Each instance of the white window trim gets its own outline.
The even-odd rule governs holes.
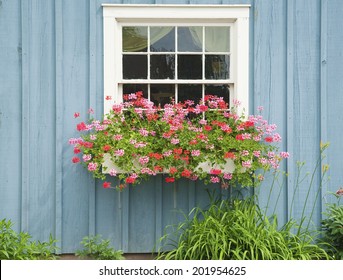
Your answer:
[[[178,20],[189,23],[202,21],[203,22],[217,22],[232,23],[235,41],[232,49],[234,70],[232,68],[232,77],[234,85],[231,99],[238,99],[241,103],[239,114],[240,113],[248,114],[249,104],[249,19],[250,5],[134,5],[128,4],[124,5],[108,4],[103,4],[104,49],[104,97],[110,96],[108,99],[104,98],[104,115],[111,110],[113,103],[118,103],[122,101],[122,97],[119,93],[117,84],[121,78],[121,65],[118,61],[117,55],[121,53],[121,42],[118,42],[121,33],[120,28],[123,23],[148,22],[156,22],[160,21],[164,23]]]

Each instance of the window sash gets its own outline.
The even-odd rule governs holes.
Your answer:
[[[104,96],[112,98],[106,98],[104,105],[104,112],[106,113],[111,109],[113,102],[122,102],[122,97],[120,92],[123,83],[172,84],[181,84],[185,83],[200,84],[229,84],[231,97],[240,99],[246,114],[248,112],[249,104],[249,70],[248,66],[249,56],[249,14],[250,5],[141,5],[103,4],[104,28]],[[121,40],[122,36],[121,31],[121,25],[136,25],[143,24],[151,26],[182,26],[189,25],[189,26],[231,25],[230,29],[232,40],[230,40],[231,47],[230,76],[228,80],[208,80],[204,79],[200,80],[157,80],[153,79],[147,80],[140,80],[122,79],[122,72],[120,60],[122,51]]]

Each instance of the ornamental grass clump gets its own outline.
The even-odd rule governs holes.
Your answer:
[[[227,200],[212,204],[208,210],[203,210],[199,208],[194,208],[189,215],[185,222],[180,223],[173,234],[165,235],[161,240],[163,245],[157,259],[172,260],[311,260],[330,259],[330,257],[322,247],[315,243],[315,236],[307,230],[298,232],[297,234],[293,233],[298,226],[294,220],[287,222],[284,226],[280,227],[275,215],[268,217],[264,214],[255,202],[253,198],[248,198],[244,200],[235,199],[231,201]],[[179,236],[176,241],[169,238],[170,236]]]
[[[263,180],[264,171],[278,169],[280,161],[289,156],[287,152],[278,152],[277,144],[281,141],[281,137],[276,131],[276,125],[270,124],[259,115],[241,116],[237,114],[238,101],[231,107],[220,97],[208,95],[197,104],[190,100],[180,103],[171,102],[160,109],[142,96],[142,91],[134,94],[124,95],[124,103],[114,104],[112,110],[106,115],[103,121],[92,119],[87,123],[81,122],[76,125],[81,137],[68,140],[74,147],[74,156],[71,161],[76,164],[81,164],[97,178],[106,179],[106,174],[120,178],[120,188],[129,184],[136,184],[160,173],[166,173],[165,181],[171,183],[180,178],[186,178],[192,180],[202,180],[206,183],[221,183],[223,187],[236,184],[250,187]],[[106,188],[112,187],[110,182],[105,181],[102,185]],[[79,117],[78,112],[74,117]]]

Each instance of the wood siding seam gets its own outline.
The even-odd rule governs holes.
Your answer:
[[[293,131],[294,127],[294,106],[293,102],[294,90],[294,19],[295,7],[294,0],[287,0],[287,28],[286,32],[287,40],[287,66],[286,75],[287,109],[286,127],[287,129],[286,145],[286,149],[293,157],[294,155],[294,135]],[[294,158],[291,160],[287,160],[287,171],[289,174],[287,177],[287,214],[286,218],[287,220],[291,218],[290,213],[292,213],[292,200],[294,193],[294,174],[295,169],[294,162]]]
[[[326,142],[328,141],[328,87],[327,60],[327,56],[328,48],[327,50],[328,38],[328,0],[321,0],[320,30],[320,92],[320,119],[319,117],[320,125],[320,133],[321,141]],[[322,198],[320,208],[321,218],[323,218],[323,209],[325,209],[325,199]],[[324,192],[323,185],[322,187],[320,197],[324,197],[325,193]],[[327,164],[327,160],[328,159],[324,158],[320,165]],[[321,171],[321,177],[320,179],[323,183],[323,173]]]
[[[56,115],[56,126],[55,130],[56,138],[56,158],[55,162],[56,166],[55,201],[55,214],[56,218],[55,225],[55,237],[57,240],[56,246],[62,249],[62,228],[63,220],[62,222],[63,214],[63,193],[63,145],[64,141],[63,136],[63,105],[64,101],[63,94],[63,15],[62,0],[55,0],[55,12],[54,16],[55,26],[55,81]]]
[[[89,97],[89,108],[96,109],[96,79],[97,75],[96,70],[96,13],[96,0],[89,0],[89,44],[88,48],[89,66],[88,72],[89,78],[89,89],[88,93]],[[92,179],[92,184],[90,184],[89,193],[89,235],[96,235],[96,218],[95,220],[96,214],[96,180]],[[90,119],[92,116],[90,113],[89,115]]]
[[[30,142],[29,144],[30,135],[30,71],[29,67],[30,63],[30,28],[31,24],[30,19],[30,2],[22,0],[21,3],[21,28],[22,50],[22,78],[22,95],[21,99],[22,107],[22,126],[21,145],[22,143],[21,152],[22,157],[21,160],[21,176],[22,180],[21,185],[21,226],[20,230],[25,231],[29,231],[29,198],[30,176]]]

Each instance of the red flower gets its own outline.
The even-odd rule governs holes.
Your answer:
[[[210,174],[214,175],[218,175],[222,173],[223,172],[219,169],[211,169],[210,172]]]
[[[74,150],[74,154],[77,154],[81,152],[81,150],[79,148],[75,147]]]
[[[186,156],[183,156],[180,158],[188,164],[189,162],[189,157],[187,154]]]
[[[158,160],[159,160],[163,158],[163,155],[159,153],[150,153],[149,156],[150,158],[154,158]]]
[[[191,176],[192,172],[190,170],[186,169],[184,169],[181,174],[181,176],[186,177],[187,178]]]
[[[204,128],[206,131],[211,131],[212,129],[212,127],[208,125],[205,125]]]
[[[197,140],[195,139],[192,140],[188,143],[191,145],[196,145],[197,144]]]
[[[135,182],[136,178],[131,177],[127,177],[129,178],[126,178],[125,182],[127,183],[131,183],[131,184]]]
[[[243,140],[243,136],[244,135],[240,134],[236,136],[236,140],[238,140],[243,141],[244,139]]]
[[[218,105],[220,109],[227,109],[227,107],[228,107],[226,102],[222,100],[220,100],[219,102],[218,100]]]
[[[109,145],[105,145],[105,147],[104,145],[102,149],[106,152],[110,150],[111,148],[111,146]]]
[[[164,169],[160,166],[154,166],[154,171],[158,172],[162,172],[163,170]]]
[[[175,182],[175,178],[171,177],[167,177],[166,179],[165,177],[165,182],[170,183]]]
[[[245,127],[254,127],[254,122],[250,121],[246,121],[244,124]]]
[[[273,137],[268,136],[268,137],[265,138],[265,141],[269,143],[273,142]]]
[[[73,163],[77,163],[81,161],[80,160],[78,157],[73,157],[72,160]]]
[[[109,182],[104,182],[103,184],[103,188],[110,188],[111,187],[111,183]]]
[[[170,167],[169,172],[171,174],[175,174],[177,172],[177,168],[173,167]]]
[[[196,134],[196,138],[197,138],[201,140],[206,140],[207,138],[207,136],[205,134],[201,133],[197,135]]]
[[[86,148],[92,148],[93,147],[93,143],[91,142],[83,142],[82,145]]]
[[[82,123],[77,124],[77,130],[79,131],[83,131],[87,129],[87,127],[85,123],[84,122],[80,122]]]
[[[78,118],[80,115],[80,113],[79,112],[75,112],[74,114],[74,118]]]
[[[107,95],[105,99],[108,100],[112,100],[112,97],[108,95]]]
[[[227,152],[224,154],[224,158],[226,158],[235,159],[236,157],[234,153],[232,152]]]
[[[141,98],[143,95],[143,91],[137,91],[136,94],[137,98]]]
[[[200,112],[206,112],[208,110],[208,106],[201,104],[203,105],[199,105]]]
[[[232,129],[233,128],[229,127],[228,128],[224,130],[224,132],[229,133],[233,132],[232,131]]]
[[[182,148],[177,148],[179,149],[174,149],[174,154],[181,155],[183,151]]]

